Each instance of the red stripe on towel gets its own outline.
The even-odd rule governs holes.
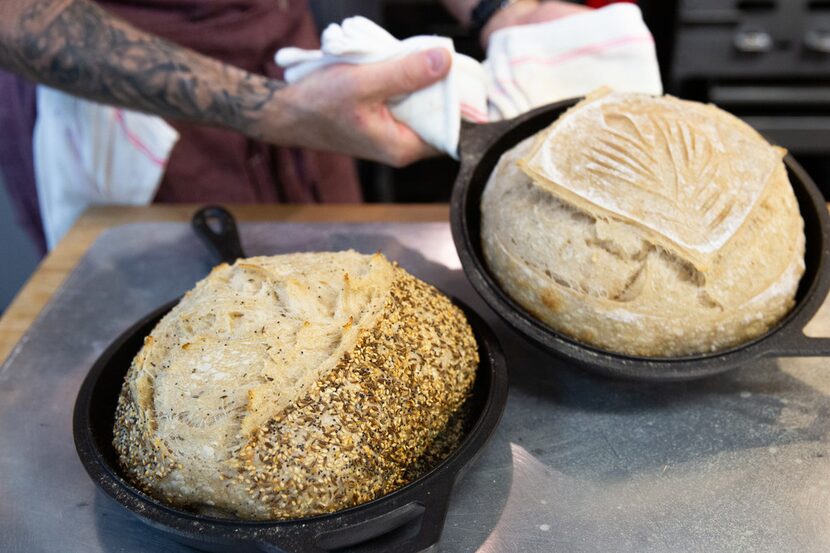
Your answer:
[[[552,57],[529,56],[512,60],[510,65],[521,65],[527,63],[537,63],[547,65],[557,65],[585,55],[594,54],[610,48],[637,43],[654,43],[654,38],[650,35],[636,35],[623,37],[608,41],[589,45],[567,51]]]
[[[467,116],[467,118],[475,122],[480,123],[487,122],[488,120],[487,114],[468,104],[460,103],[460,110],[463,115]]]
[[[129,142],[141,152],[147,156],[150,161],[158,166],[163,167],[165,164],[166,160],[158,158],[127,126],[121,109],[114,110],[115,118]]]

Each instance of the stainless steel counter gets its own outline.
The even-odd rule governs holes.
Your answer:
[[[830,362],[827,358],[767,361],[727,375],[693,383],[658,385],[612,382],[577,373],[529,345],[499,323],[464,280],[446,224],[257,224],[241,225],[243,241],[249,254],[352,247],[368,253],[379,249],[417,275],[469,302],[492,322],[501,339],[510,364],[511,391],[504,419],[488,447],[455,490],[439,550],[447,552],[597,552],[725,551],[830,552]],[[210,270],[210,258],[186,225],[159,223],[118,227],[99,239],[0,370],[0,552],[187,551],[147,527],[96,489],[77,460],[71,436],[71,409],[81,380],[104,347],[137,318],[187,289]],[[820,335],[830,334],[830,310],[827,303],[810,329]]]

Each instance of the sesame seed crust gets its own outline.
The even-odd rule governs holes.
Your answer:
[[[340,510],[384,495],[406,483],[413,474],[411,468],[445,430],[450,418],[469,395],[479,361],[475,339],[463,313],[442,293],[395,266],[393,279],[381,315],[372,327],[361,329],[354,347],[324,376],[311,384],[303,395],[250,434],[242,437],[234,456],[217,466],[216,476],[227,492],[221,496],[199,497],[198,490],[182,493],[170,484],[182,468],[168,455],[166,445],[155,438],[153,417],[139,410],[127,385],[122,391],[116,413],[114,445],[129,479],[147,493],[180,507],[198,510],[205,505],[218,507],[233,515],[250,519],[298,518]]]

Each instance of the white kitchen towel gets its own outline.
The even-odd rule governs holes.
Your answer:
[[[440,150],[456,158],[461,117],[478,122],[487,122],[486,74],[481,64],[469,57],[456,53],[451,39],[437,36],[417,36],[400,41],[368,19],[358,16],[345,19],[341,24],[331,24],[321,33],[321,50],[305,50],[297,48],[283,48],[276,53],[276,63],[285,69],[285,78],[288,83],[293,83],[326,66],[339,63],[364,64],[396,59],[411,53],[437,47],[444,47],[454,55],[450,74],[440,82],[389,102],[389,108],[395,118],[410,127],[425,141]]]
[[[159,117],[115,108],[78,98],[44,86],[37,86],[37,115],[33,138],[33,156],[38,197],[48,248],[53,248],[87,206],[98,204],[147,205],[152,201],[162,177],[171,150],[178,138],[178,133]]]
[[[545,23],[511,27],[494,32],[489,39],[486,64],[491,120],[514,117],[536,107],[559,100],[584,95],[597,88],[607,86],[616,90],[660,94],[662,87],[653,39],[637,6],[629,3],[618,3],[596,10],[570,16]]]

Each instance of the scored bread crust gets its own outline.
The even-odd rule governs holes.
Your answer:
[[[150,494],[174,505],[203,512],[254,519],[297,518],[334,511],[365,502],[401,486],[405,468],[423,454],[470,392],[478,362],[477,346],[464,314],[437,290],[378,255],[366,256],[352,252],[289,255],[240,260],[233,266],[221,265],[195,287],[153,330],[127,373],[116,412],[114,443],[122,467],[132,482]],[[209,328],[191,328],[195,320],[217,311],[222,309]],[[275,292],[278,298],[263,304],[263,288]]]
[[[532,150],[519,164],[537,184],[576,207],[593,214],[613,217],[638,227],[650,242],[672,251],[705,273],[711,265],[713,256],[734,236],[764,193],[786,151],[770,145],[751,127],[736,117],[714,106],[667,96],[656,97],[644,94],[612,92],[608,89],[599,89],[561,115],[550,127],[541,133]]]
[[[589,213],[573,205],[532,180],[517,164],[532,150],[536,138],[530,137],[503,155],[483,191],[481,238],[485,261],[501,287],[525,309],[548,326],[586,344],[630,355],[673,356],[715,351],[744,342],[765,332],[790,310],[804,266],[803,222],[782,162],[776,167],[762,197],[732,239],[712,257],[706,274],[696,269],[690,261],[654,242],[641,227],[602,213]]]

